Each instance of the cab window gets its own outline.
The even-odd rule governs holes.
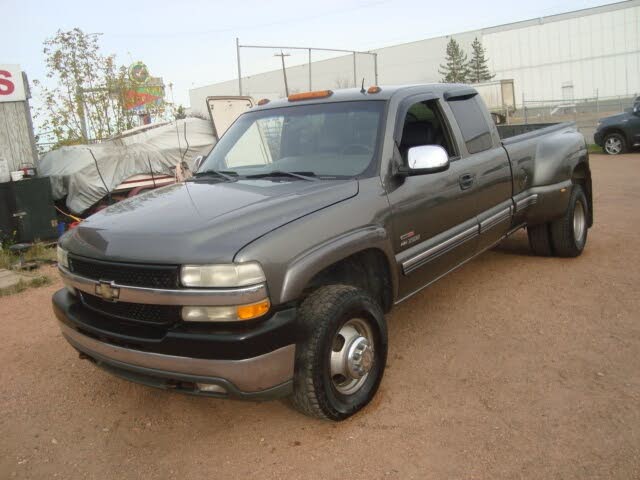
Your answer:
[[[450,139],[450,136],[441,111],[436,100],[430,100],[413,104],[409,109],[405,117],[399,151],[406,163],[408,150],[413,147],[427,145],[438,145],[444,148],[448,153],[450,158],[456,157],[457,153]]]
[[[449,105],[461,131],[468,152],[472,154],[487,150],[492,147],[492,139],[489,124],[475,96],[471,98],[453,99],[449,101]]]

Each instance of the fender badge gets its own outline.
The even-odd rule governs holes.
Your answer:
[[[401,243],[400,244],[401,247],[417,242],[420,238],[420,234],[416,235],[414,231],[410,231],[400,236]]]

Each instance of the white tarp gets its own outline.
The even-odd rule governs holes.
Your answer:
[[[151,169],[154,174],[172,174],[171,167],[175,167],[182,159],[193,169],[193,160],[199,155],[205,155],[215,143],[211,121],[194,118],[189,118],[126,136],[106,141],[99,144],[64,147],[47,153],[43,156],[38,165],[39,176],[50,176],[53,196],[57,200],[66,197],[66,205],[73,212],[79,215],[108,194],[102,179],[110,191],[127,179],[135,175],[150,174]],[[96,157],[98,168],[91,154]]]

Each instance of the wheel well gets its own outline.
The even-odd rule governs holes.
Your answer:
[[[615,133],[621,135],[625,142],[628,140],[624,131],[616,127],[612,127],[607,129],[603,132],[603,134],[602,138],[604,142],[604,140],[607,136]]]
[[[593,212],[592,189],[591,173],[588,165],[586,161],[582,161],[573,170],[571,179],[572,183],[581,185],[584,189],[588,204],[589,210],[589,215],[588,224],[590,228],[593,224]]]
[[[344,284],[356,286],[368,292],[378,301],[386,313],[391,309],[393,302],[393,290],[390,267],[385,254],[376,247],[358,252],[331,265],[316,274],[309,282],[305,288],[303,298],[321,286],[337,284]]]

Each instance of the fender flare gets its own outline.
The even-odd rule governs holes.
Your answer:
[[[398,274],[395,258],[387,231],[382,226],[370,226],[351,231],[317,245],[299,255],[291,260],[286,269],[277,303],[281,304],[294,301],[300,297],[305,287],[314,276],[329,266],[359,252],[371,249],[380,250],[384,255],[388,264],[391,279],[393,299],[397,298],[398,284]]]

